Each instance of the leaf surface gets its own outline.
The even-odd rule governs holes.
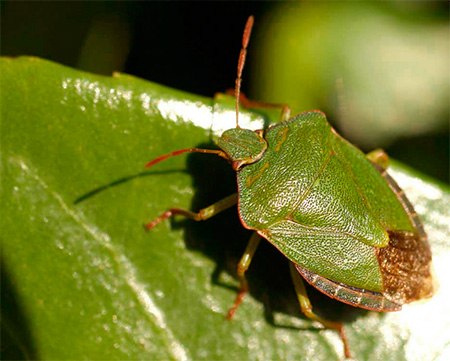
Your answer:
[[[269,359],[334,360],[343,358],[342,344],[336,332],[320,329],[300,314],[284,257],[267,243],[259,248],[249,272],[250,292],[232,322],[226,321],[225,315],[236,295],[235,267],[250,235],[240,224],[236,212],[229,210],[206,222],[197,223],[179,218],[164,222],[150,232],[145,232],[142,226],[172,205],[197,210],[235,192],[235,176],[226,162],[211,155],[196,154],[176,157],[144,171],[146,161],[174,150],[192,147],[211,147],[213,138],[223,130],[235,126],[233,99],[224,96],[214,99],[195,96],[122,74],[111,77],[93,75],[35,58],[3,59],[1,63],[1,126],[2,182],[1,186],[2,290],[2,358],[55,359],[95,359],[254,360]],[[353,352],[360,360],[434,360],[447,354],[450,325],[450,307],[445,293],[448,288],[450,223],[448,212],[450,197],[449,190],[396,163],[391,172],[409,196],[423,220],[432,246],[437,277],[441,283],[441,291],[431,300],[421,305],[406,306],[401,313],[381,314],[359,310],[331,300],[308,288],[317,313],[348,322],[346,329]],[[242,127],[258,128],[277,116],[275,112],[243,112]]]

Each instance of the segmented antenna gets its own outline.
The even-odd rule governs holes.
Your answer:
[[[146,168],[150,167],[170,157],[176,156],[187,152],[192,153],[197,152],[195,153],[215,154],[220,156],[226,159],[228,159],[228,157],[223,151],[217,150],[202,149],[194,148],[189,148],[187,149],[177,150],[159,157],[149,162],[145,165]]]
[[[245,27],[242,40],[242,46],[239,57],[237,69],[237,77],[235,82],[236,116],[236,128],[239,128],[238,120],[239,114],[239,105],[240,91],[242,79],[242,73],[246,59],[247,49],[248,44],[250,36],[254,21],[254,17],[250,16],[247,21]]]

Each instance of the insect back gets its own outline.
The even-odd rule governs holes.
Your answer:
[[[321,279],[327,285],[312,284],[330,296],[359,307],[375,310],[391,311],[400,309],[403,303],[430,296],[432,292],[431,274],[430,270],[431,256],[425,234],[419,220],[411,205],[395,183],[382,168],[371,163],[363,153],[335,133],[322,112],[313,111],[301,114],[287,121],[269,128],[265,136],[268,143],[268,149],[257,163],[251,164],[238,171],[239,212],[243,225],[256,231],[274,245],[295,264],[302,275],[310,281],[309,273],[314,273],[317,280]],[[402,277],[400,267],[406,273]]]

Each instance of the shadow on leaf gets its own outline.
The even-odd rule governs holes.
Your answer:
[[[185,241],[188,248],[202,251],[207,256],[216,262],[216,268],[211,277],[213,283],[238,291],[238,286],[225,285],[220,279],[221,272],[225,272],[236,277],[237,266],[252,232],[244,228],[239,219],[237,207],[233,207],[204,222],[197,222],[189,220],[175,221],[171,222],[174,228],[185,227]],[[246,274],[249,284],[249,295],[245,297],[252,297],[263,303],[266,321],[275,327],[298,328],[293,326],[281,324],[275,320],[274,313],[280,313],[305,319],[300,309],[291,278],[287,258],[268,242],[262,241],[256,252],[251,265]],[[223,158],[215,157],[206,157],[200,154],[191,154],[188,158],[188,172],[192,175],[195,193],[190,209],[195,212],[216,202],[236,192],[236,174]],[[306,285],[308,294],[316,313],[328,320],[349,323],[366,314],[368,311],[356,308],[331,299],[310,286]],[[210,148],[212,144],[200,144],[198,148]],[[239,309],[235,317],[240,317]],[[319,330],[320,328],[310,327]]]
[[[21,298],[5,266],[4,260],[2,258],[1,267],[1,285],[2,289],[1,296],[1,360],[25,360],[23,359],[33,360],[40,359],[31,333],[31,329],[26,310],[22,305]]]

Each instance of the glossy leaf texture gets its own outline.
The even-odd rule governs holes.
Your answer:
[[[213,138],[223,130],[235,126],[233,99],[223,96],[215,99],[196,96],[122,74],[106,77],[89,74],[36,58],[5,59],[1,61],[1,129],[2,353],[2,358],[65,359],[284,360],[343,360],[342,344],[337,334],[305,319],[298,309],[285,258],[266,242],[258,250],[249,272],[250,293],[230,323],[224,316],[236,297],[235,267],[250,235],[241,226],[235,210],[229,210],[206,222],[198,223],[178,218],[161,224],[149,233],[141,226],[172,205],[196,210],[235,192],[235,176],[226,161],[212,155],[197,154],[175,157],[144,171],[146,161],[173,150],[191,147],[211,147]],[[422,304],[406,306],[400,313],[382,314],[360,310],[331,300],[308,287],[315,310],[326,317],[345,321],[349,341],[357,360],[443,360],[449,357],[450,309],[449,303],[450,221],[448,213],[450,198],[448,189],[396,163],[390,172],[405,190],[424,222],[434,254],[434,262],[441,289],[434,298]],[[241,126],[257,128],[277,118],[276,112],[244,111]]]

